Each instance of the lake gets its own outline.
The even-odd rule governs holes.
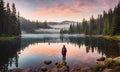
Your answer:
[[[67,34],[63,35],[57,34],[24,34],[19,38],[12,39],[6,40],[0,40],[0,70],[6,70],[16,68],[33,68],[35,67],[48,66],[44,64],[45,59],[46,60],[52,60],[52,64],[49,65],[49,67],[53,67],[56,62],[60,62],[64,60],[65,60],[70,67],[93,66],[96,64],[96,59],[102,56],[107,57],[115,57],[120,56],[120,50],[119,45],[117,41],[105,39],[101,37],[94,37],[96,36],[90,37],[85,36],[82,34],[77,34],[71,35]],[[65,58],[62,56],[61,51],[61,50],[64,44],[65,45],[67,49],[67,53]]]

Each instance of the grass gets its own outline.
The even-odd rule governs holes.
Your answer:
[[[120,42],[120,35],[115,35],[117,36],[113,36],[113,39],[119,40]]]
[[[106,36],[102,36],[107,39],[111,39],[115,40],[120,41],[120,35],[111,36],[107,35]]]
[[[113,72],[115,72],[120,71],[120,61],[118,60],[109,60],[105,61],[105,64],[103,65],[98,64],[96,67],[96,71],[101,71],[105,69],[105,68],[112,69]]]
[[[21,36],[0,36],[0,40],[5,40],[12,39],[20,37]]]

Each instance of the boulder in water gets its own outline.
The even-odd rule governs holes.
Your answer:
[[[56,62],[55,65],[58,65],[58,62]]]
[[[96,60],[98,61],[105,61],[105,57],[101,57]]]
[[[48,65],[52,63],[52,61],[50,60],[46,60],[45,59],[44,64]]]

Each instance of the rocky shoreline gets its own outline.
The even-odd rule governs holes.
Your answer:
[[[5,72],[120,72],[120,65],[119,67],[120,63],[120,57],[112,58],[105,58],[105,59],[102,57],[98,59],[95,60],[97,60],[96,65],[95,67],[82,67],[78,68],[80,67],[76,68],[70,68],[65,61],[63,61],[59,63],[55,63],[55,66],[53,68],[49,68],[44,66],[39,68],[34,68],[30,69],[32,68],[20,69],[21,68],[12,69]],[[118,62],[118,66],[112,69],[113,68],[107,67],[107,63],[107,62],[112,63],[112,61],[117,61]],[[53,62],[49,60],[45,60],[44,63],[44,64],[48,65],[52,63]],[[106,67],[104,67],[105,65]]]

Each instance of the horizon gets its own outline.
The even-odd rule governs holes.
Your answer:
[[[84,19],[89,20],[89,19],[93,14],[94,18],[97,18],[98,14],[102,14],[104,10],[106,11],[111,8],[112,9],[118,4],[119,0],[88,0],[90,1],[86,0],[65,0],[67,1],[61,0],[43,0],[45,1],[41,0],[33,0],[35,1],[31,0],[3,0],[6,2],[10,3],[10,5],[13,3],[15,3],[17,11],[21,12],[20,13],[20,17],[21,16],[32,21],[36,21],[37,20],[41,22],[47,21],[48,22],[56,22],[69,21],[82,22],[83,18],[86,18]]]

